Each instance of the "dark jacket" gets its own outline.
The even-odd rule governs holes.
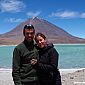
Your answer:
[[[31,65],[30,60],[33,58],[37,58],[38,60],[38,52],[36,48],[34,46],[34,42],[30,42],[30,43],[25,40],[22,42],[22,43],[15,47],[14,51],[13,52],[13,61],[12,70],[12,74],[15,85],[22,85],[22,83],[26,82],[24,83],[29,82],[33,82],[38,80],[37,75],[36,68],[35,67]]]
[[[59,54],[58,53],[54,47],[53,44],[48,44],[43,48],[41,48],[37,47],[37,44],[36,47],[38,49],[39,55],[39,61],[37,67],[38,65],[37,69],[38,67],[38,74],[40,82],[40,85],[61,85],[61,81],[60,72],[58,70],[58,58]],[[60,84],[56,82],[59,81],[60,83]]]

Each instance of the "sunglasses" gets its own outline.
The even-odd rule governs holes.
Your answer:
[[[30,24],[28,24],[24,26],[24,29],[34,29],[34,26]]]

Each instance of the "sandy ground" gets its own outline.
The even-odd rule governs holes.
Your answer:
[[[70,69],[72,70],[67,69],[69,70],[60,70],[62,81],[62,85],[85,85],[85,69],[80,70],[76,70]],[[14,85],[13,82],[11,74],[11,70],[9,69],[5,71],[6,70],[1,69],[0,72],[0,85]]]
[[[61,73],[62,81],[62,85],[85,85],[85,69],[81,69],[83,70],[79,70],[77,71],[72,73],[62,74]]]

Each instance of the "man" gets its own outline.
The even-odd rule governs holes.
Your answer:
[[[25,25],[23,31],[23,33],[24,37],[25,37],[23,42],[16,46],[13,52],[13,59],[12,72],[13,80],[15,85],[39,85],[38,80],[36,68],[31,62],[32,59],[38,59],[38,54],[37,50],[34,46],[34,41],[33,41],[35,33],[35,30],[33,25]]]

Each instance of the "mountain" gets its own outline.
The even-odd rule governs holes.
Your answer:
[[[79,38],[72,35],[60,28],[61,27],[56,26],[53,24],[43,19],[42,19],[35,17],[36,18],[31,18],[24,22],[23,22],[17,26],[17,27],[10,31],[6,33],[0,35],[0,45],[13,45],[18,44],[23,41],[24,38],[23,33],[23,28],[25,24],[33,24],[35,28],[36,32],[41,32],[45,34],[47,36],[48,40],[49,41],[54,43],[58,43],[61,44],[59,43],[66,44],[64,43],[68,44],[69,42],[69,44],[76,43],[85,43],[85,39]]]

